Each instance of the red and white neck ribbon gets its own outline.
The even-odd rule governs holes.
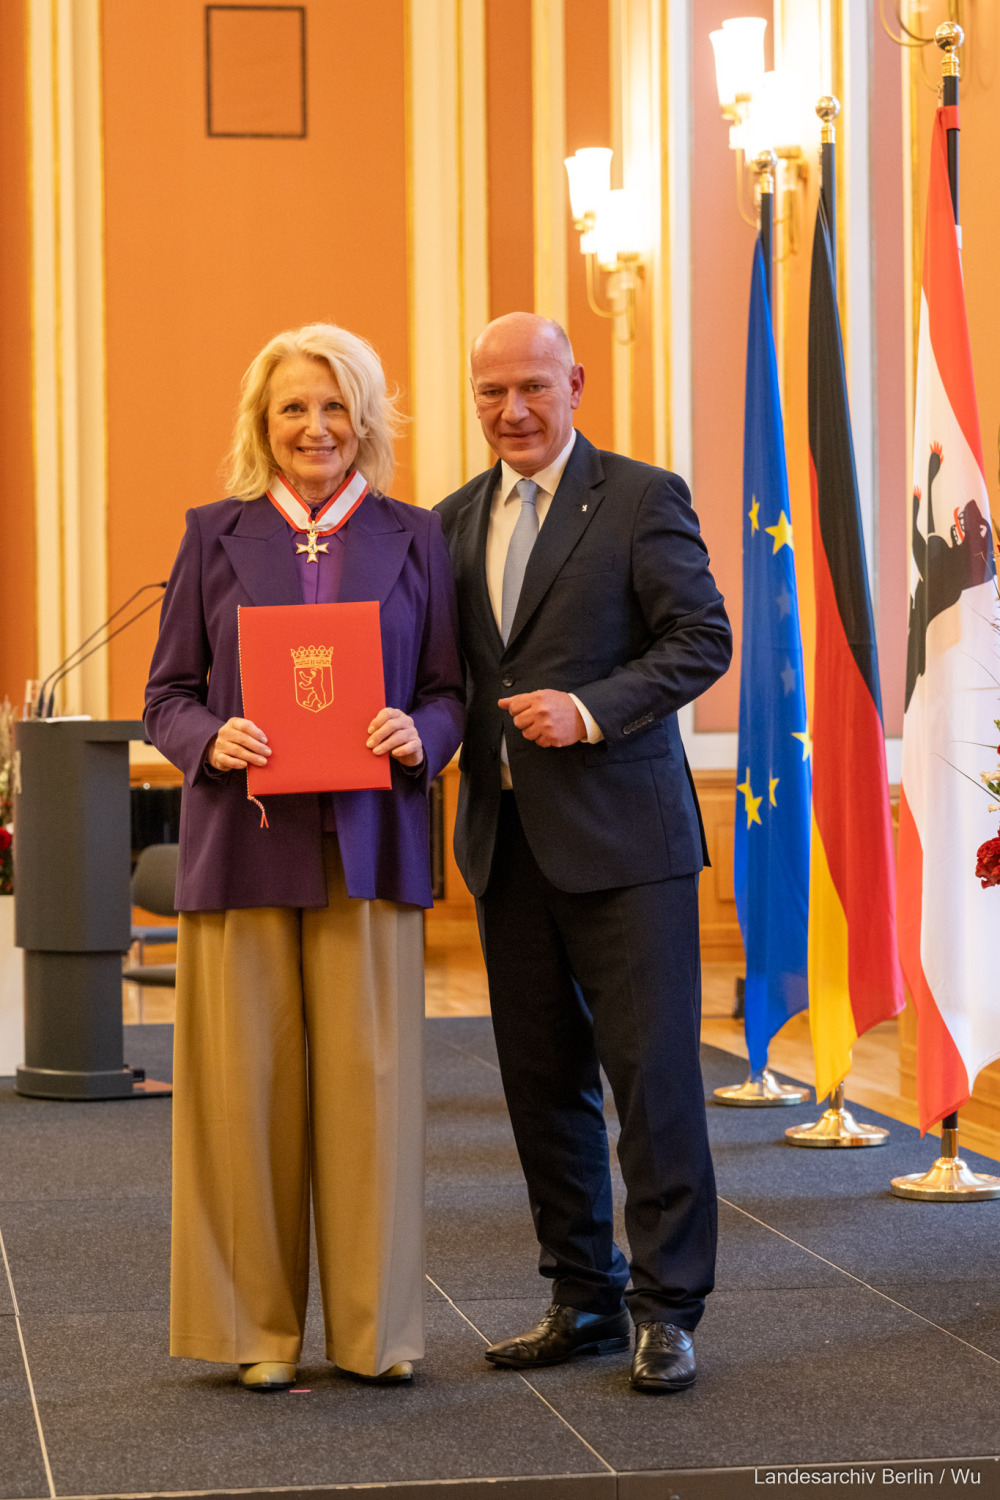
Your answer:
[[[346,523],[368,493],[368,483],[360,471],[354,470],[341,486],[324,504],[314,518],[309,507],[280,474],[275,474],[266,493],[271,502],[295,531],[325,534],[333,533]]]

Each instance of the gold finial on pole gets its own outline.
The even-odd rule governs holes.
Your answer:
[[[942,61],[942,76],[960,78],[960,62],[958,51],[964,41],[964,32],[961,26],[954,22],[944,22],[936,28],[934,36],[935,41],[944,54]]]
[[[761,193],[773,194],[775,183],[774,175],[776,170],[778,159],[777,155],[772,149],[766,149],[758,154],[753,160],[752,165],[757,176],[759,189]]]
[[[831,95],[824,95],[816,102],[815,111],[822,123],[822,129],[821,138],[822,144],[834,144],[836,139],[835,121],[840,112],[840,104],[836,97]]]

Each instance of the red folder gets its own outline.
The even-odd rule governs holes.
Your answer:
[[[248,766],[248,796],[275,794],[391,788],[389,756],[377,756],[366,747],[370,724],[385,702],[378,602],[374,602],[239,607],[239,653],[244,715],[264,731],[272,751],[266,767]]]

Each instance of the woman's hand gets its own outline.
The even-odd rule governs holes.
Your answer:
[[[251,720],[233,717],[225,723],[209,743],[205,758],[214,769],[222,771],[246,769],[247,764],[264,767],[272,752],[262,731]]]
[[[412,767],[420,766],[424,759],[424,751],[420,737],[412,718],[399,709],[385,707],[381,710],[369,726],[369,737],[365,744],[377,755],[389,753],[403,764]]]

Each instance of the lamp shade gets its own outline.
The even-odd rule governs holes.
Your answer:
[[[736,89],[731,45],[728,38],[722,28],[711,32],[709,38],[713,48],[715,62],[717,89],[720,107],[725,110],[731,107],[735,100]]]
[[[610,148],[581,148],[571,157],[564,159],[568,176],[571,207],[574,220],[579,223],[589,214],[597,214],[599,206],[610,190],[610,175],[613,152]]]
[[[601,268],[610,269],[616,265],[619,257],[641,255],[646,246],[647,237],[643,197],[633,189],[619,189],[607,192],[599,207],[594,238],[594,249]]]
[[[720,106],[725,110],[732,107],[738,97],[748,97],[754,95],[764,71],[764,37],[767,21],[760,17],[744,17],[725,20],[721,29],[710,33],[715,57],[717,87]]]
[[[805,128],[805,111],[804,92],[799,74],[790,68],[764,73],[751,101],[746,129],[745,151],[748,158],[753,159],[761,150],[772,149],[778,151],[801,147]]]

